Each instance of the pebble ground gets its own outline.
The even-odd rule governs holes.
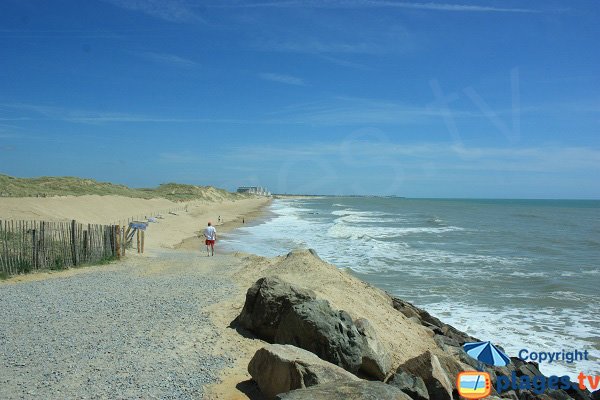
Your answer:
[[[228,257],[235,263],[233,256],[221,255],[211,259],[200,253],[189,253],[164,250],[147,257],[130,257],[127,261],[107,266],[90,267],[74,275],[61,277],[60,272],[50,279],[15,283],[0,283],[0,399],[203,399],[203,385],[217,382],[219,370],[230,365],[233,359],[226,354],[212,355],[216,334],[204,308],[226,298],[233,290],[231,283],[214,272],[218,257]]]

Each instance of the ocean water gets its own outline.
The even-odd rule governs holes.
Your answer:
[[[228,248],[268,256],[285,254],[295,248],[314,248],[321,258],[342,268],[347,268],[360,278],[425,309],[437,317],[474,336],[503,346],[510,356],[516,356],[521,348],[536,351],[589,350],[591,360],[574,363],[543,363],[540,367],[545,374],[578,376],[579,372],[600,375],[600,201],[502,200],[439,200],[388,198],[314,198],[273,201],[269,218],[234,231],[221,241]]]

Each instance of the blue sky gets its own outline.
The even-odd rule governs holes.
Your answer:
[[[279,1],[275,2],[155,0],[60,1],[3,0],[0,13],[0,172],[17,176],[65,175],[90,177],[140,187],[173,181],[230,188],[242,185],[262,185],[280,193],[391,194],[413,197],[571,198],[600,198],[600,46],[600,8],[596,1],[395,1],[387,0]]]

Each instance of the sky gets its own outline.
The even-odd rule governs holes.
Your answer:
[[[233,190],[239,186],[262,185],[276,193],[397,195],[411,197],[600,199],[600,6],[597,1],[497,1],[437,0],[419,1],[367,0],[272,1],[110,0],[3,0],[0,4],[0,173],[22,177],[47,176],[80,176],[145,188],[168,182],[210,185]]]

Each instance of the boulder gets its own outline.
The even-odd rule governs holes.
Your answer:
[[[334,400],[338,399],[351,400],[412,400],[409,396],[398,389],[390,385],[375,381],[363,381],[354,382],[348,381],[334,382],[313,386],[309,388],[296,390],[286,393],[278,395],[275,399],[282,400]]]
[[[399,367],[397,372],[401,371],[408,372],[423,379],[427,388],[430,398],[438,400],[452,400],[453,396],[453,385],[445,370],[443,369],[437,356],[428,351],[407,361]]]
[[[275,395],[293,390],[329,382],[343,380],[349,381],[360,380],[356,376],[337,366],[323,360],[312,353],[293,346],[272,344],[259,349],[253,357],[248,366],[249,373],[257,383],[261,391],[267,398],[272,399]]]
[[[282,316],[286,314],[292,306],[296,305],[315,298],[314,292],[296,287],[277,277],[263,277],[256,282],[247,292],[246,299],[243,309],[237,320],[240,326],[249,330],[258,336],[268,341],[273,342],[278,327]]]
[[[518,376],[527,376],[532,379],[536,377],[536,376],[540,376],[543,375],[539,370],[536,364],[529,362],[521,365],[516,369],[517,375]]]
[[[437,356],[437,357],[442,368],[447,375],[452,385],[453,389],[456,389],[456,382],[459,372],[470,371],[476,370],[468,365],[460,362],[454,357],[445,354]],[[492,381],[494,377],[495,378],[492,371]]]
[[[392,367],[391,364],[392,363],[389,351],[378,339],[375,331],[370,322],[367,319],[361,318],[355,321],[356,328],[364,340],[364,344],[360,371],[369,376],[382,381],[386,378]]]
[[[588,400],[592,398],[592,394],[589,390],[585,389],[580,389],[578,384],[572,384],[570,388],[565,390],[566,393],[571,397],[576,400]]]
[[[425,384],[422,378],[413,375],[407,372],[399,371],[391,377],[387,383],[399,389],[403,392],[410,396],[413,400],[430,400],[429,395]]]
[[[570,400],[572,399],[564,390],[560,389],[558,390],[547,390],[546,393],[551,399],[558,400]]]
[[[504,399],[517,400],[519,400],[519,398],[515,391],[513,390],[505,392],[504,392],[500,394],[500,397]]]
[[[364,343],[364,339],[359,333],[350,316],[344,311],[333,311],[326,300],[311,300],[293,306],[282,318],[275,336],[274,341],[281,344],[290,344],[310,351],[323,359],[339,366],[353,373],[357,372],[361,368]]]

